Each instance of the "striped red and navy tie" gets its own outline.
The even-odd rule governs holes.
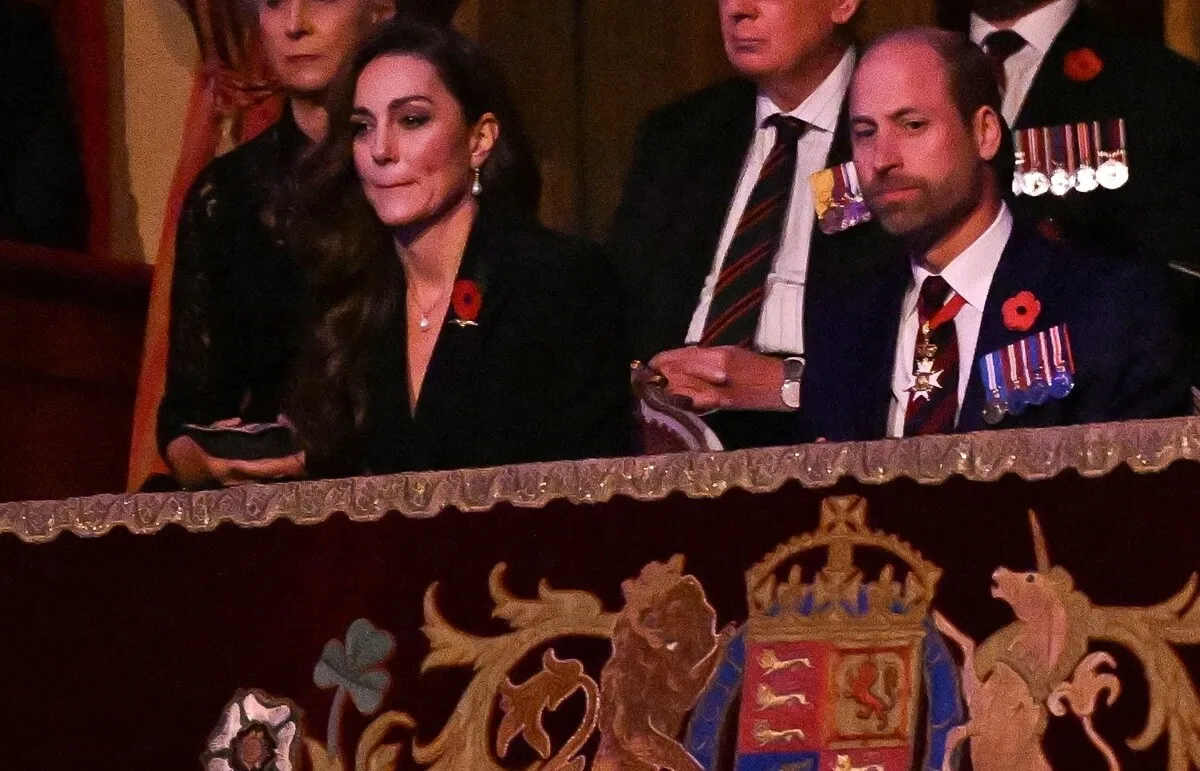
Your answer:
[[[781,113],[766,118],[765,124],[776,127],[776,137],[739,221],[719,272],[700,345],[735,345],[747,347],[752,343],[765,294],[765,285],[780,243],[797,163],[797,143],[810,125],[801,120]]]
[[[958,408],[959,352],[954,316],[964,303],[959,299],[952,307],[946,304],[953,293],[945,279],[937,275],[930,275],[923,282],[919,292],[917,307],[919,326],[930,324],[928,338],[918,329],[914,355],[914,375],[917,370],[917,363],[921,358],[919,349],[923,342],[936,346],[932,369],[937,386],[923,392],[914,388],[910,393],[906,414],[904,436],[950,433],[954,430]],[[938,313],[944,309],[950,313]]]

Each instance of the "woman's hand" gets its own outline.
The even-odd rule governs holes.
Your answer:
[[[247,460],[237,460],[214,456],[205,451],[195,440],[188,436],[180,436],[170,442],[166,449],[166,459],[179,482],[186,488],[194,488],[210,486],[215,483],[225,487],[248,483],[276,481],[287,479],[301,478],[306,475],[304,451],[281,457]],[[229,427],[227,420],[213,425]]]

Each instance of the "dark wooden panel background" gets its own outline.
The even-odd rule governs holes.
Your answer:
[[[0,242],[0,501],[64,497],[122,490],[130,441],[133,402],[149,286],[149,266],[96,259],[89,255]]]

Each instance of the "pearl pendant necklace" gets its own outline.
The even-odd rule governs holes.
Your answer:
[[[448,289],[440,293],[428,307],[423,307],[419,300],[416,293],[410,285],[409,294],[413,303],[419,312],[418,324],[417,324],[419,332],[426,332],[432,328],[433,324],[429,316],[433,309],[437,307],[440,302],[446,298],[450,290]]]

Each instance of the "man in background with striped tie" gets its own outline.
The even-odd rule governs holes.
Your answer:
[[[850,148],[844,106],[857,54],[848,27],[862,0],[717,0],[726,55],[740,76],[656,110],[643,124],[621,200],[607,242],[621,267],[630,302],[629,325],[636,354],[666,377],[670,394],[705,416],[726,449],[793,443],[798,440],[796,410],[807,339],[823,332],[805,308],[806,296],[819,287],[830,288],[866,270],[885,252],[887,239],[875,225],[861,225],[826,234],[819,229],[809,179],[814,173],[849,160]]]
[[[1186,373],[1181,365],[1160,268],[1140,261],[1098,259],[1044,238],[1013,216],[1002,195],[1012,185],[1013,142],[1004,122],[994,69],[984,54],[963,35],[929,28],[913,28],[884,35],[863,55],[850,90],[850,113],[855,160],[867,200],[883,228],[904,240],[908,258],[870,278],[855,292],[821,302],[840,302],[840,309],[823,309],[839,332],[809,349],[815,377],[805,380],[804,419],[813,437],[844,440],[950,433],[996,428],[1048,426],[1184,414],[1188,400]]]

